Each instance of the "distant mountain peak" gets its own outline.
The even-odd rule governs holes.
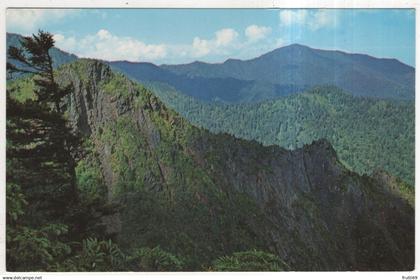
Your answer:
[[[224,63],[233,63],[243,61],[243,60],[231,58],[227,59]]]
[[[311,47],[301,44],[297,43],[292,43],[292,44],[281,47],[279,48],[302,48],[311,49]]]
[[[309,47],[298,43],[288,45],[278,48],[253,59],[245,60],[229,59],[222,63],[218,63],[171,65],[164,66],[164,68],[174,73],[189,76],[208,78],[234,78],[240,80],[255,81],[275,85],[291,85],[303,88],[325,84],[334,85],[341,88],[355,96],[365,96],[409,100],[413,99],[415,94],[414,83],[415,69],[395,59],[388,59],[378,58],[364,54],[358,54],[335,50],[326,50]]]

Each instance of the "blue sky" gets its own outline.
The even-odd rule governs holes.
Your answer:
[[[48,31],[55,35],[56,45],[62,49],[80,56],[111,60],[147,61],[158,64],[169,63],[187,63],[197,60],[209,62],[222,62],[228,58],[249,59],[279,47],[295,43],[299,43],[315,48],[341,50],[353,53],[363,53],[378,57],[395,58],[414,67],[415,61],[415,11],[411,9],[246,9],[95,9],[74,10],[8,9],[6,31],[28,35],[40,29]]]

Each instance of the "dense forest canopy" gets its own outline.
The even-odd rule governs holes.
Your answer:
[[[317,139],[325,138],[329,140],[337,151],[341,161],[351,169],[361,174],[371,174],[378,170],[383,170],[399,177],[409,184],[414,185],[414,130],[415,112],[414,101],[398,101],[359,97],[354,97],[333,86],[320,86],[302,93],[269,101],[252,104],[241,104],[233,105],[209,102],[203,102],[182,93],[167,85],[157,82],[148,84],[168,106],[179,112],[193,123],[216,133],[227,132],[241,138],[258,141],[266,145],[276,144],[289,149],[300,147]]]

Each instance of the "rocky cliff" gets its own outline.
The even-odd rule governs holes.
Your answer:
[[[135,245],[160,246],[185,257],[191,270],[202,270],[213,258],[237,251],[256,248],[274,252],[293,270],[410,270],[414,268],[414,210],[407,198],[398,191],[399,185],[394,182],[391,189],[387,182],[392,179],[385,176],[373,178],[350,172],[339,161],[331,145],[326,140],[319,140],[300,149],[289,151],[276,146],[263,147],[260,143],[238,139],[226,134],[213,134],[193,126],[173,111],[168,109],[147,89],[110,70],[109,66],[94,60],[80,60],[58,69],[58,80],[63,84],[73,83],[74,90],[66,105],[74,126],[91,140],[94,157],[108,188],[108,199],[119,202],[122,206],[120,213],[108,221],[110,231],[115,233],[121,246],[128,248]]]

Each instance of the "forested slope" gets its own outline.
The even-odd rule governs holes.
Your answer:
[[[302,93],[270,101],[253,104],[228,105],[224,104],[203,102],[185,95],[162,83],[148,83],[149,87],[153,89],[166,104],[184,116],[193,123],[214,132],[227,132],[241,138],[258,141],[266,145],[276,144],[286,148],[296,148],[320,138],[328,139],[337,151],[339,158],[347,167],[361,174],[370,174],[378,169],[386,171],[400,178],[413,185],[414,181],[414,129],[415,113],[414,102],[405,101],[380,100],[372,98],[354,97],[333,86],[324,86],[315,88]]]
[[[64,83],[72,80],[76,90],[69,101],[70,117],[93,143],[98,156],[98,164],[108,187],[109,198],[124,205],[117,218],[108,225],[117,232],[117,239],[123,248],[128,249],[133,246],[159,246],[185,259],[185,269],[203,269],[217,257],[255,248],[274,253],[293,270],[358,270],[407,268],[411,266],[412,208],[403,195],[404,189],[394,182],[360,176],[347,170],[339,161],[331,145],[322,140],[292,152],[275,146],[265,147],[258,143],[237,139],[225,134],[214,135],[205,130],[196,128],[172,110],[168,110],[152,92],[118,74],[114,74],[107,66],[99,62],[83,60],[60,69],[60,80]]]

